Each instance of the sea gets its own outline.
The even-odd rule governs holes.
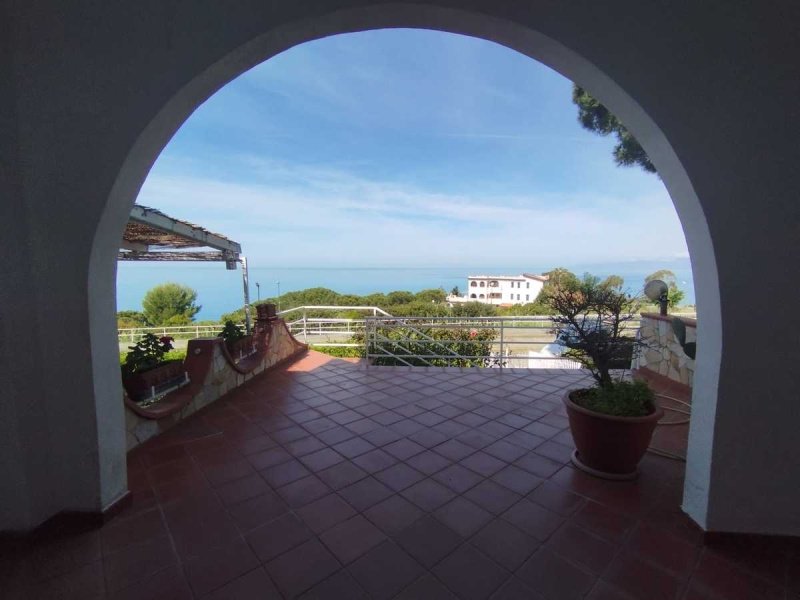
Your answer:
[[[250,258],[249,275],[251,300],[272,297],[288,292],[314,287],[325,287],[340,293],[363,295],[378,292],[386,293],[397,290],[416,292],[431,288],[443,288],[448,292],[457,285],[463,295],[466,290],[466,278],[470,275],[517,275],[524,272],[541,273],[552,269],[554,265],[503,265],[424,267],[291,267],[261,266]],[[118,264],[117,285],[117,310],[140,310],[143,297],[149,289],[161,283],[174,282],[189,286],[197,292],[197,302],[201,307],[196,320],[218,320],[221,314],[235,310],[243,305],[242,269],[227,271],[223,263],[144,263],[122,262]],[[645,277],[658,269],[668,269],[674,272],[679,286],[685,293],[684,304],[695,305],[695,298],[690,259],[674,259],[618,262],[612,263],[559,264],[579,275],[587,272],[602,278],[614,274],[625,278],[625,288],[631,291],[641,291]]]

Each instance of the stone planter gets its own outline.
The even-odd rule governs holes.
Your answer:
[[[608,415],[589,410],[573,402],[571,396],[576,390],[566,393],[564,400],[576,449],[573,453],[572,460],[576,467],[591,474],[605,479],[622,480],[633,479],[638,475],[637,466],[647,449],[658,421],[663,417],[663,410],[657,406],[654,412],[649,415],[640,417],[624,417]]]
[[[162,392],[179,386],[186,381],[183,360],[171,360],[160,364],[154,368],[143,372],[123,376],[123,384],[131,400],[138,402],[149,398]]]
[[[252,334],[231,343],[226,343],[226,347],[231,358],[236,362],[254,353],[255,351],[255,343]]]

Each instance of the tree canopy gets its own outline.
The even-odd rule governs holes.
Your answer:
[[[201,307],[196,305],[197,293],[190,287],[175,283],[166,283],[154,287],[147,292],[142,302],[144,318],[149,325],[184,325],[193,321],[195,316]]]
[[[405,304],[411,302],[415,300],[414,294],[408,291],[393,291],[387,294],[387,302],[390,304]]]
[[[446,299],[446,292],[440,288],[434,289],[426,289],[419,292],[415,295],[415,301],[434,303],[443,303]]]
[[[147,326],[147,322],[143,313],[139,311],[127,310],[117,312],[117,328],[135,328]]]
[[[600,284],[603,287],[609,289],[621,289],[624,284],[624,280],[621,276],[615,275],[610,275],[603,280]]]
[[[646,171],[652,173],[656,173],[656,169],[644,150],[635,138],[621,122],[602,104],[585,90],[576,84],[573,84],[572,100],[578,107],[578,120],[584,128],[604,136],[614,133],[618,142],[614,148],[613,153],[615,163],[619,166],[632,166],[637,165]]]
[[[543,289],[547,289],[556,286],[562,286],[573,287],[579,283],[579,278],[569,270],[563,267],[557,267],[543,274],[549,278],[544,285]]]

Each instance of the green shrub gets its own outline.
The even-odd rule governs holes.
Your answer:
[[[615,416],[632,417],[645,416],[651,414],[655,409],[654,393],[644,381],[619,381],[614,383],[609,387],[594,387],[590,389],[580,390],[573,393],[572,400],[580,406],[589,410],[604,414]]]
[[[470,367],[488,367],[497,360],[491,357],[491,348],[497,334],[494,329],[473,329],[466,327],[433,328],[421,325],[410,328],[402,327],[380,328],[378,334],[383,338],[389,338],[370,342],[370,353],[373,364],[393,366],[447,366]],[[450,355],[454,358],[419,358],[418,355]],[[364,339],[363,333],[352,338],[363,343]],[[386,352],[396,356],[380,356]]]
[[[124,374],[130,374],[139,373],[153,369],[166,360],[164,357],[169,351],[173,350],[172,342],[174,339],[168,335],[160,338],[151,333],[146,333],[142,337],[135,345],[129,347],[129,351],[126,356],[122,368]]]
[[[224,324],[223,329],[219,332],[218,337],[222,337],[227,344],[231,344],[240,340],[246,337],[246,333],[242,329],[242,328],[231,320],[227,320]]]
[[[185,360],[187,353],[186,348],[180,348],[178,349],[174,349],[167,352],[162,357],[163,361],[180,360]],[[120,352],[120,364],[121,366],[125,364],[127,355],[130,354],[127,352]]]

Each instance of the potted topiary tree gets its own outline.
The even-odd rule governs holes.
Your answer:
[[[236,362],[251,354],[255,351],[253,339],[253,335],[247,335],[241,328],[231,320],[227,320],[224,325],[218,336],[222,337],[230,355]]]
[[[554,313],[559,342],[568,348],[564,355],[578,361],[592,373],[594,387],[569,391],[564,398],[572,435],[576,446],[571,460],[578,468],[597,476],[609,479],[631,479],[637,476],[637,466],[650,443],[655,426],[664,413],[657,405],[653,392],[644,381],[630,381],[612,373],[614,369],[629,368],[631,358],[644,343],[631,335],[628,325],[638,312],[640,299],[621,290],[601,283],[598,278],[587,275],[581,281],[555,286],[549,291],[546,301]]]
[[[159,338],[153,334],[147,333],[133,346],[129,346],[129,351],[122,366],[123,384],[130,398],[137,402],[141,402],[153,399],[156,395],[188,381],[183,366],[183,360],[166,360],[165,356],[173,347],[174,338],[167,336]]]

